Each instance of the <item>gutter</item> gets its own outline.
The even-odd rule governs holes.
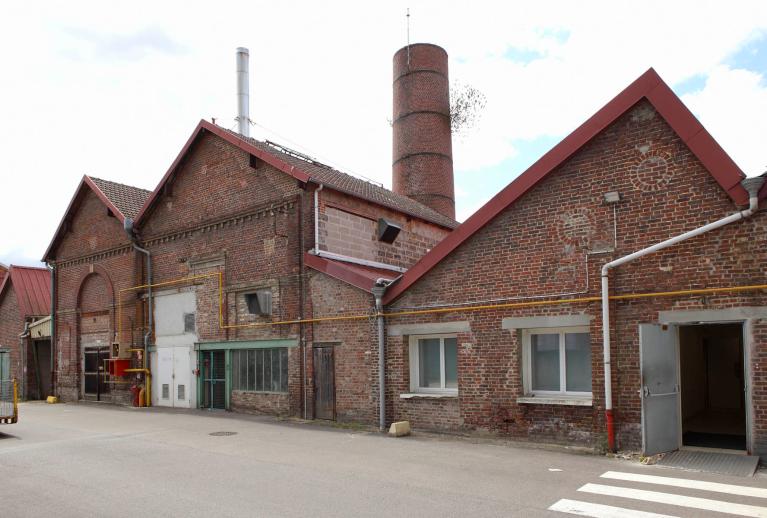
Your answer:
[[[744,178],[740,183],[749,195],[749,208],[687,232],[619,258],[603,265],[601,271],[601,294],[602,316],[605,411],[609,451],[615,451],[615,433],[612,400],[610,335],[609,282],[609,271],[612,269],[681,242],[727,225],[751,217],[758,209],[758,193],[764,182],[764,177]]]
[[[309,253],[316,256],[337,261],[350,263],[373,268],[388,270],[402,274],[407,272],[406,268],[396,266],[371,260],[356,258],[349,256],[326,251],[321,251],[316,249],[310,251]]]

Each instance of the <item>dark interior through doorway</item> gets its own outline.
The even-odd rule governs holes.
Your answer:
[[[680,369],[682,424],[682,445],[689,446],[737,450],[746,450],[746,412],[744,382],[744,352],[742,323],[730,324],[713,324],[682,326],[679,331],[680,353]]]
[[[27,399],[36,400],[43,400],[52,394],[50,386],[51,384],[51,351],[50,340],[32,340],[30,347],[30,358],[28,358],[29,363],[32,367],[27,376],[28,382],[28,392]]]

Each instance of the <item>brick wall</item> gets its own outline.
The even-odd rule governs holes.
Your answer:
[[[648,102],[640,102],[439,264],[393,304],[389,311],[427,305],[547,296],[599,296],[599,269],[605,262],[715,220],[737,210],[732,201]],[[390,371],[392,419],[408,417],[427,426],[489,431],[523,437],[597,445],[603,444],[603,381],[600,304],[590,303],[474,312],[454,313],[440,317],[403,317],[390,319],[390,323],[468,320],[472,332],[459,337],[459,396],[456,410],[443,402],[402,403],[396,391],[406,390],[409,377],[406,337],[389,337],[387,354]],[[767,251],[764,241],[767,218],[762,214],[621,267],[611,275],[613,294],[761,284]],[[504,317],[583,314],[594,316],[590,327],[591,339],[593,407],[520,404],[515,399],[523,394],[519,337],[500,326]],[[613,390],[620,447],[634,449],[640,448],[639,352],[638,323],[658,321],[658,311],[685,308],[709,309],[765,305],[767,298],[760,292],[746,292],[736,295],[654,298],[612,303]],[[764,406],[767,381],[759,372],[764,369],[762,323],[753,329],[756,343],[752,356],[756,441],[765,444],[765,423],[759,409]],[[616,205],[617,222],[602,196],[608,191],[620,191],[623,200]],[[611,231],[617,225],[617,249]],[[417,413],[408,406],[419,405]]]
[[[268,325],[273,322],[299,319],[300,314],[301,253],[314,247],[314,213],[312,190],[304,191],[293,178],[260,161],[253,168],[248,154],[213,135],[206,134],[194,144],[182,166],[140,229],[141,239],[153,254],[154,282],[166,282],[195,275],[223,273],[223,322],[219,322],[217,277],[195,280],[197,299],[197,333],[200,341],[247,340],[288,338],[301,339],[300,325]],[[331,207],[372,222],[383,216],[403,224],[403,231],[394,245],[382,245],[369,234],[366,253],[352,255],[395,264],[410,264],[446,234],[446,230],[325,188],[321,193],[322,210]],[[368,416],[370,392],[368,374],[354,371],[356,357],[345,358],[347,345],[343,345],[336,359],[338,380],[349,379],[350,395],[339,394],[337,401],[339,420]],[[303,395],[306,391],[308,415],[313,415],[312,369],[312,350],[306,350],[306,388],[302,380],[304,352],[301,347],[289,349],[289,397],[280,399],[280,405],[287,405],[292,415],[303,415]],[[273,309],[271,317],[248,314],[244,295],[259,289],[272,290]],[[266,396],[242,393],[232,409],[285,412],[284,406],[272,407]],[[316,312],[315,301],[324,304],[324,291],[308,288],[303,312],[306,319]],[[366,299],[359,306],[369,308],[369,296],[347,286],[344,297]],[[337,341],[339,335],[350,336],[346,329],[325,333],[322,340]],[[304,333],[307,343],[312,344],[313,326],[307,325]],[[360,338],[351,337],[348,341],[357,355]],[[352,224],[344,229],[347,235],[356,226]],[[326,235],[328,227],[322,227],[321,237]]]
[[[290,398],[288,394],[263,393],[249,392],[233,390],[231,394],[231,409],[235,411],[249,413],[261,413],[281,416],[285,416],[291,414],[290,402]]]
[[[193,282],[197,300],[196,328],[199,341],[252,340],[299,338],[299,325],[270,326],[270,322],[299,319],[300,313],[299,300],[300,266],[299,262],[301,215],[304,219],[304,245],[309,248],[313,230],[309,220],[311,200],[307,200],[296,181],[287,175],[259,161],[256,168],[251,167],[248,154],[215,136],[207,134],[195,143],[183,165],[140,230],[142,239],[153,255],[154,282],[161,283],[194,276],[223,273],[223,322],[219,318],[219,284],[216,276]],[[301,355],[292,347],[289,353],[289,393],[284,395],[234,392],[231,399],[233,411],[245,411],[299,414],[301,410]],[[272,293],[272,316],[249,315],[244,294],[268,288]]]
[[[122,301],[122,334],[119,339],[136,346],[142,343],[143,328],[142,307],[137,301],[137,292],[119,292],[141,283],[143,257],[138,257],[119,221],[107,213],[106,207],[92,191],[87,190],[71,215],[70,230],[63,236],[53,251],[56,265],[56,344],[54,356],[55,370],[55,392],[65,401],[77,400],[81,396],[83,344],[95,342],[91,339],[100,339],[104,345],[110,345],[117,333],[118,301]],[[113,397],[119,401],[127,401],[126,385],[114,386]]]
[[[449,230],[434,225],[363,201],[329,189],[324,189],[319,193],[320,201],[319,236],[321,250],[402,267],[410,267],[440,241],[449,234]],[[392,245],[379,241],[377,237],[378,220],[382,216],[403,228]]]
[[[377,422],[378,408],[378,356],[375,321],[367,318],[359,320],[349,320],[321,322],[312,324],[313,344],[332,344],[334,349],[336,400],[336,418],[340,421],[353,421],[371,424]],[[320,273],[312,272],[310,283],[313,307],[316,314],[329,317],[348,314],[363,315],[371,313],[373,298],[371,294]],[[313,404],[314,398],[310,387],[309,401]],[[312,365],[309,364],[309,379],[312,379]]]

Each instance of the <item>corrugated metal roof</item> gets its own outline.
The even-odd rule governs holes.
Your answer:
[[[390,270],[382,269],[336,260],[320,257],[309,253],[305,253],[304,258],[306,266],[357,287],[365,291],[370,292],[378,279],[385,279],[390,282],[397,278],[399,274]]]
[[[13,289],[16,294],[22,319],[34,316],[42,316],[50,314],[51,301],[50,296],[50,273],[47,268],[37,268],[11,265],[9,274],[0,287],[0,296],[9,287]]]

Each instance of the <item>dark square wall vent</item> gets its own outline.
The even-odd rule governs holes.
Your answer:
[[[379,218],[378,223],[378,240],[389,244],[393,243],[396,239],[401,230],[401,226],[384,218]]]

